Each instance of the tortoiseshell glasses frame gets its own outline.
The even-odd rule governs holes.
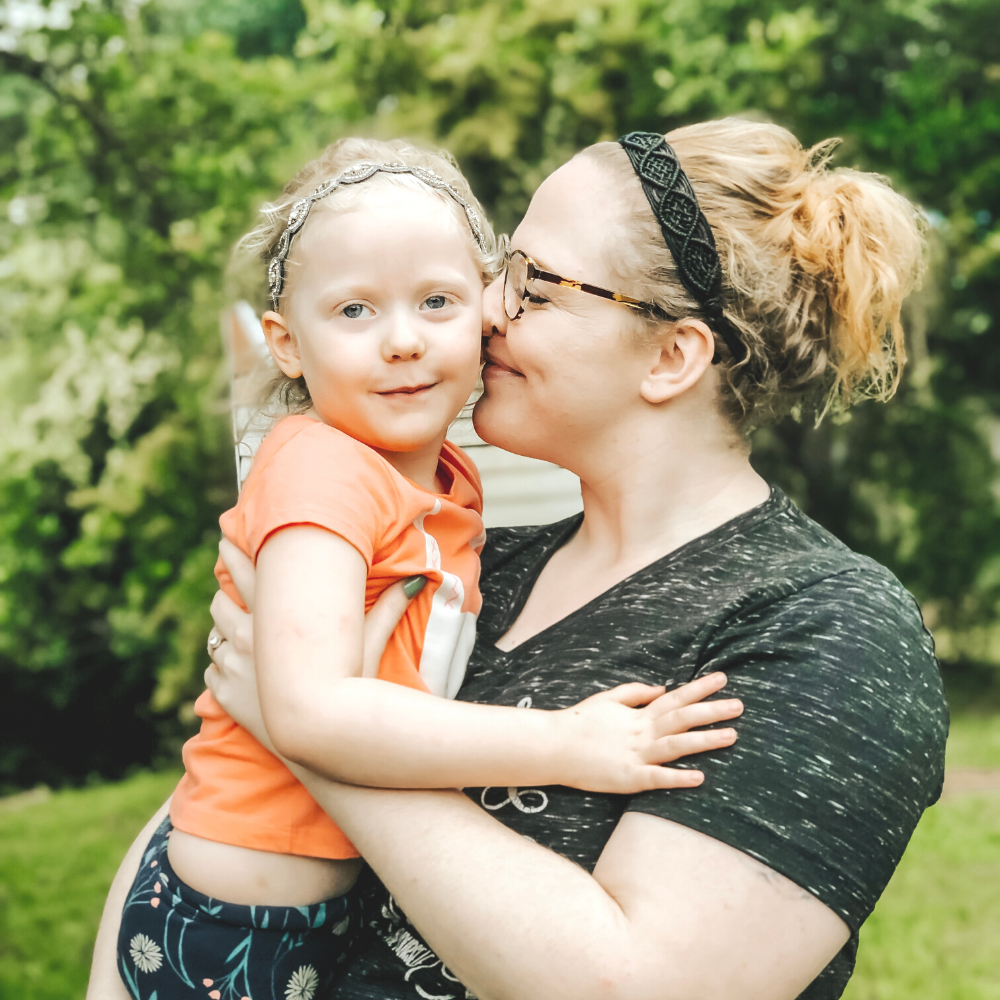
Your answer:
[[[527,282],[537,280],[574,289],[633,307],[652,314],[659,318],[672,319],[657,305],[597,286],[564,277],[540,268],[536,262],[521,250],[508,254],[505,266],[503,293],[505,313],[510,321],[516,320],[524,313],[524,300],[528,297]]]

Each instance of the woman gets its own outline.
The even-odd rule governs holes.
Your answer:
[[[706,785],[623,798],[558,788],[419,792],[350,787],[325,778],[335,765],[299,752],[296,771],[376,873],[364,888],[367,921],[375,933],[339,988],[339,998],[574,998],[836,998],[851,973],[859,929],[894,870],[921,813],[940,794],[947,716],[932,648],[913,600],[885,569],[845,548],[760,479],[750,466],[746,430],[797,408],[843,405],[860,392],[890,396],[902,361],[899,305],[919,273],[921,246],[915,210],[874,176],[826,169],[827,146],[806,151],[780,127],[724,120],[681,129],[666,138],[642,132],[586,149],[542,183],[514,237],[508,272],[485,292],[486,391],[475,412],[477,431],[489,443],[564,466],[581,477],[585,513],[552,526],[492,531],[483,556],[484,609],[462,699],[557,709],[626,679],[671,685],[720,669],[746,707],[736,747],[697,757]],[[224,639],[207,679],[229,713],[266,740],[257,709],[247,623],[231,604],[217,600],[214,615]],[[232,557],[231,568],[252,602],[252,573]]]

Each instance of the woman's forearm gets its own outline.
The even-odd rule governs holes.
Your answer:
[[[831,909],[783,876],[719,841],[655,816],[625,813],[592,874],[501,825],[457,792],[397,791],[340,786],[297,771],[319,803],[338,822],[442,961],[482,1000],[794,1000],[816,978],[848,939],[849,929]]]
[[[626,970],[633,960],[629,923],[620,907],[585,870],[500,825],[458,792],[410,791],[402,792],[337,785],[297,768],[296,773],[325,810],[337,820],[444,963],[482,1000],[591,1000],[624,997],[640,1000],[647,994],[623,992],[617,985],[627,980]],[[666,1000],[675,995],[663,990],[657,1000]]]

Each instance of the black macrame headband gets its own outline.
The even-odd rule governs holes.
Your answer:
[[[724,315],[721,297],[721,263],[711,229],[699,206],[695,193],[673,149],[659,133],[631,132],[617,140],[629,157],[677,267],[683,285],[701,307],[737,362],[746,358],[748,352],[736,329]]]

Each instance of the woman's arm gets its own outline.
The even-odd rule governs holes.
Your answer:
[[[370,789],[338,785],[296,768],[296,773],[320,804],[338,822],[442,961],[482,1000],[793,1000],[823,969],[848,939],[849,929],[830,909],[781,875],[714,839],[655,816],[629,813],[620,822],[592,874],[506,828],[459,793]]]
[[[688,732],[692,728],[736,717],[742,706],[734,700],[701,702],[723,686],[726,678],[717,674],[663,695],[663,689],[635,684],[594,696],[574,708],[553,712],[461,703],[363,676],[364,593],[367,568],[358,550],[329,530],[299,525],[276,533],[262,546],[257,563],[253,638],[262,717],[273,747],[284,756],[336,780],[386,787],[460,787],[468,785],[564,784],[596,791],[631,793],[654,788],[692,787],[703,779],[699,772],[661,767],[681,756],[730,745],[736,738],[732,729]],[[244,580],[250,562],[230,545],[221,549],[234,580]],[[227,690],[216,682],[212,691],[231,715],[243,723],[238,706],[227,702]],[[216,615],[226,602],[215,602]]]
[[[95,943],[90,980],[86,996],[87,1000],[130,1000],[117,968],[117,942],[122,913],[129,890],[139,868],[143,852],[156,829],[169,812],[170,799],[158,810],[135,839],[124,858],[112,883],[104,908]]]
[[[654,816],[629,814],[620,822],[593,875],[509,830],[457,793],[368,789],[337,784],[291,765],[319,802],[343,827],[444,962],[483,1000],[611,997],[632,1000],[792,999],[819,973],[847,939],[848,929],[831,910],[779,874],[705,835]],[[243,614],[221,629],[231,639],[247,625]]]

